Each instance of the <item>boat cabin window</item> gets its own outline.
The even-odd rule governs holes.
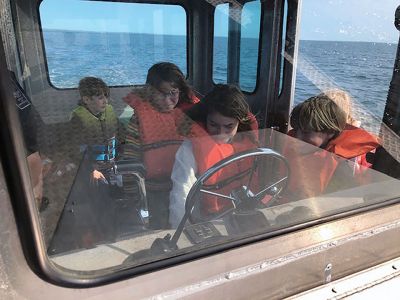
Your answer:
[[[243,91],[251,93],[255,90],[257,82],[259,42],[261,15],[261,1],[249,1],[243,5],[224,3],[216,6],[214,16],[214,44],[213,67],[213,79],[215,83],[238,83],[240,87]]]
[[[400,150],[399,130],[395,122],[400,105],[398,96],[389,89],[394,77],[394,63],[398,46],[398,32],[393,25],[393,15],[398,3],[394,0],[366,4],[362,1],[239,1],[180,0],[140,1],[67,1],[55,0],[33,1],[18,0],[7,12],[11,19],[0,24],[7,64],[0,64],[0,68],[14,72],[16,78],[6,82],[15,93],[7,101],[28,104],[34,111],[37,147],[24,153],[28,160],[32,190],[26,190],[27,202],[15,207],[36,207],[35,215],[21,215],[37,227],[28,232],[42,232],[42,239],[37,239],[41,255],[50,258],[51,276],[60,275],[52,282],[62,282],[66,285],[94,285],[163,268],[223,251],[281,233],[289,234],[295,230],[383,205],[400,198],[399,166]],[[352,127],[345,124],[318,145],[302,140],[308,128],[301,127],[302,134],[288,130],[292,108],[310,98],[328,90],[342,90],[349,98]],[[215,88],[227,89],[231,96],[211,106]],[[40,158],[39,172],[35,174],[29,161],[32,152]],[[368,138],[368,147],[359,154],[356,141],[361,136]],[[28,167],[21,162],[27,182],[29,187]],[[300,13],[296,2],[303,2],[301,24]],[[24,139],[22,131],[17,131],[20,142]],[[11,120],[10,130],[19,130]],[[225,100],[231,101],[229,105],[218,105]],[[344,140],[347,152],[341,152]],[[22,124],[27,117],[20,113]],[[293,128],[301,121],[293,120]],[[228,87],[219,83],[237,85]]]
[[[183,7],[179,5],[169,5],[96,1],[62,1],[46,0],[41,2],[39,8],[49,80],[56,88],[76,88],[80,78],[87,76],[100,76],[111,86],[123,86],[137,84],[144,84],[146,80],[146,73],[141,71],[148,69],[157,62],[169,60],[177,65],[187,75],[187,32],[186,13]],[[61,11],[59,4],[64,7]]]

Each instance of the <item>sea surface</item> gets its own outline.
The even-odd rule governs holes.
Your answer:
[[[101,77],[111,86],[141,84],[145,82],[147,70],[153,63],[161,61],[170,61],[178,65],[185,74],[187,68],[186,45],[187,41],[185,36],[158,35],[123,33],[83,32],[44,30],[45,49],[50,79],[53,85],[59,88],[69,88],[76,87],[80,78],[91,75]],[[348,91],[353,97],[357,107],[381,119],[385,105],[388,89],[392,74],[397,45],[385,43],[356,42],[300,41],[295,96],[295,104],[326,89],[337,87]],[[258,50],[258,39],[243,38],[241,45],[240,85],[242,89],[249,92],[253,91],[256,85]],[[227,37],[216,37],[214,41],[214,55],[213,78],[215,82],[226,82],[227,64]]]

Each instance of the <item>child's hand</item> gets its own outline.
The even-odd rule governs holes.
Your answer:
[[[108,184],[108,182],[105,177],[100,171],[94,170],[91,175],[91,179],[90,177],[91,183],[96,183],[97,185],[99,181],[104,182],[102,183]]]

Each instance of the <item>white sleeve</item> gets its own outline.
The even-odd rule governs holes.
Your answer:
[[[192,144],[189,140],[185,140],[177,151],[171,177],[173,183],[173,187],[170,193],[169,222],[172,228],[176,228],[181,220],[185,212],[185,204],[186,198],[192,186],[196,181],[197,165],[193,155]]]

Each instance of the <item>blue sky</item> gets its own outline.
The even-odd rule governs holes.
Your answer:
[[[176,5],[163,5],[145,4],[96,2],[71,0],[44,0],[40,6],[40,11],[42,26],[45,29],[61,29],[91,31],[118,32],[133,32],[138,33],[182,35],[186,35],[186,15],[183,7]],[[260,19],[260,2],[253,2],[246,5],[243,10],[242,25],[242,32],[244,37],[258,37],[258,30]],[[216,12],[216,36],[227,36],[228,28],[228,5],[218,5]]]
[[[41,21],[43,29],[61,29],[108,32],[126,32],[182,35],[186,34],[186,18],[184,8],[174,5],[159,5],[69,0],[44,0],[40,6]],[[302,16],[301,39],[310,40],[370,41],[381,42],[397,42],[399,35],[393,24],[395,10],[400,0],[303,0]],[[242,18],[242,29],[243,37],[257,37],[260,17],[260,5],[259,1],[250,3],[245,6]],[[220,5],[216,13],[216,36],[226,36],[228,22],[226,5]]]
[[[40,6],[40,11],[42,27],[46,29],[60,29],[107,32],[124,32],[151,33],[179,35],[185,34],[186,30],[186,25],[185,12],[182,7],[174,5],[162,5],[140,4],[109,2],[97,2],[70,0],[44,0]]]
[[[399,38],[399,33],[395,28],[393,24],[395,11],[400,2],[399,0],[302,0],[302,18],[301,39],[314,40],[364,41],[385,42],[398,42]]]

